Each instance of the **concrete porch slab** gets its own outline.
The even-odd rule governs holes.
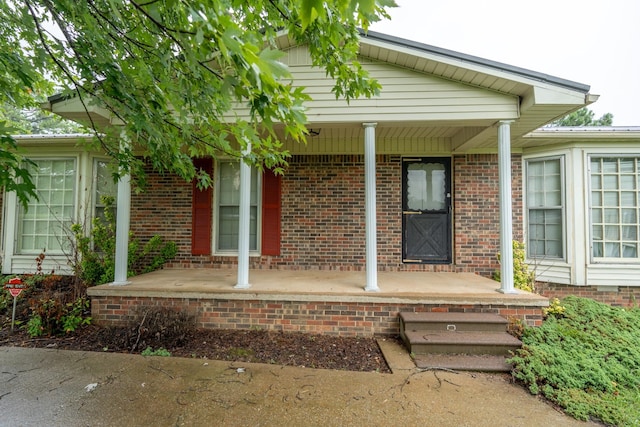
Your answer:
[[[522,291],[517,293],[509,294],[498,292],[500,284],[493,280],[469,273],[425,272],[378,272],[379,292],[366,292],[364,288],[366,279],[364,271],[290,270],[251,270],[249,277],[251,287],[247,289],[234,289],[238,273],[233,269],[204,269],[165,269],[130,278],[130,283],[126,285],[111,285],[107,284],[89,288],[88,293],[90,297],[106,296],[162,298],[216,299],[239,300],[255,299],[266,301],[283,299],[301,301],[327,301],[389,303],[478,305],[484,304],[516,305],[522,307],[548,307],[548,299],[539,295]]]

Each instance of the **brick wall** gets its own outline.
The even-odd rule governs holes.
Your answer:
[[[455,262],[460,270],[473,272],[489,278],[499,267],[496,256],[500,246],[499,209],[499,191],[498,158],[496,154],[470,154],[453,157],[454,178],[454,196],[455,224],[454,228]],[[521,156],[514,155],[511,162],[512,180],[513,239],[523,241],[522,225],[523,218],[522,209],[522,173]]]
[[[280,256],[250,257],[251,268],[363,270],[365,266],[364,158],[359,155],[317,155],[313,156],[294,156],[282,181],[282,240]],[[499,244],[499,219],[497,155],[466,155],[453,157],[454,238],[454,262],[450,265],[402,264],[401,156],[382,155],[377,157],[377,190],[378,254],[379,269],[391,271],[432,271],[473,272],[489,277],[499,268],[496,256]],[[132,197],[132,231],[143,241],[157,233],[178,243],[179,254],[169,267],[234,267],[238,261],[235,257],[219,256],[191,256],[191,184],[182,182],[179,178],[155,173],[149,170],[149,184],[145,191]],[[522,239],[521,165],[519,155],[512,158],[514,235],[516,239]]]
[[[185,311],[194,316],[198,327],[203,328],[236,329],[244,330],[254,328],[291,332],[304,332],[343,336],[356,336],[399,335],[398,312],[466,312],[498,314],[508,319],[519,319],[529,326],[540,326],[542,319],[540,308],[503,305],[463,305],[382,303],[308,301],[272,301],[217,299],[130,297],[108,296],[93,296],[92,301],[92,318],[97,324],[124,325],[131,321],[130,313],[134,313],[137,306],[167,307],[180,311]]]
[[[590,298],[600,302],[614,306],[625,307],[638,307],[640,303],[640,288],[627,286],[613,287],[607,290],[600,290],[595,286],[576,286],[548,283],[537,283],[538,292],[542,295],[549,298],[562,298],[572,295],[585,298]]]

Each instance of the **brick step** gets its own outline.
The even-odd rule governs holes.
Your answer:
[[[402,312],[399,313],[400,319],[400,331],[406,330],[425,331],[476,331],[499,332],[507,332],[508,321],[502,317],[495,314],[485,313],[425,312]]]
[[[426,355],[414,355],[414,361],[416,366],[421,369],[447,369],[465,371],[490,372],[510,372],[514,366],[507,362],[507,357],[496,355],[480,355],[458,354],[428,354]]]
[[[508,355],[513,351],[521,347],[521,341],[506,332],[462,332],[446,331],[442,332],[428,331],[405,331],[401,334],[409,350],[413,354],[445,353],[464,354],[475,354]]]

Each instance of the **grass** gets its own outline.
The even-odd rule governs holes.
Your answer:
[[[563,308],[550,311],[542,326],[535,328],[526,328],[522,337],[523,347],[511,360],[514,364],[514,376],[525,384],[533,394],[540,394],[563,408],[570,415],[581,420],[591,419],[618,426],[640,426],[640,309],[626,309],[614,307],[585,298],[568,297],[559,302]]]

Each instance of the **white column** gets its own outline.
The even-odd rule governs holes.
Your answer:
[[[128,266],[128,250],[130,223],[131,189],[131,184],[130,173],[120,177],[117,185],[116,220],[115,264],[114,269],[114,278],[113,285],[125,285],[131,283],[127,280]],[[121,147],[124,147],[128,142],[121,135]]]
[[[376,212],[376,159],[375,136],[375,128],[378,123],[363,123],[365,135],[365,217],[366,243],[366,282],[365,291],[379,291],[377,280],[377,236],[376,231],[377,227]]]
[[[251,287],[249,283],[249,254],[250,232],[250,206],[251,184],[251,167],[241,158],[240,165],[240,197],[239,216],[238,257],[238,262],[237,283],[233,288],[240,289],[247,289]],[[251,152],[251,144],[248,145],[244,153],[245,155]]]
[[[512,228],[512,212],[511,157],[511,148],[510,125],[512,121],[499,121],[498,130],[498,152],[499,174],[500,232],[500,250],[501,268],[500,272],[501,282],[500,292],[505,293],[518,293],[514,287],[513,272],[513,248],[512,243],[513,237]]]

